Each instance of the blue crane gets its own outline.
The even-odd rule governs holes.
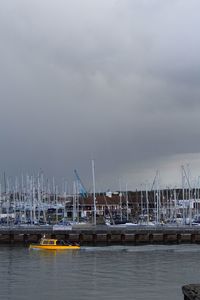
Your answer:
[[[78,182],[78,185],[79,191],[78,191],[80,195],[84,196],[82,197],[87,197],[88,195],[87,191],[82,182],[76,169],[75,168],[74,173]]]

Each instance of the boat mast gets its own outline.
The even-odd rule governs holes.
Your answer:
[[[147,182],[146,184],[146,203],[147,217],[147,225],[149,225],[149,202],[148,195]]]
[[[95,188],[95,171],[94,160],[92,160],[92,171],[93,185],[93,199],[94,213],[94,224],[96,227],[96,203]]]
[[[143,185],[141,184],[140,199],[140,208],[141,206],[140,211],[142,221],[143,223],[144,219],[143,216],[144,218],[143,213],[143,190],[142,192],[143,188]]]
[[[73,182],[73,214],[72,219],[74,223],[77,217],[76,201],[76,184],[77,183]]]
[[[191,227],[192,223],[192,208],[193,202],[191,198],[191,191],[192,189],[190,184],[190,180],[189,176],[190,176],[189,172],[189,168],[187,165],[188,169],[188,170],[187,174],[186,171],[183,165],[182,168],[182,169],[184,173],[185,177],[187,181],[188,187],[188,192],[189,196],[188,194],[189,210],[189,215],[186,217],[189,217],[189,224]]]
[[[127,223],[129,220],[129,209],[128,196],[128,186],[126,183],[126,217]]]
[[[122,196],[121,185],[121,181],[119,178],[119,193],[120,207],[120,221],[124,220],[123,219],[122,206]]]
[[[2,214],[2,187],[0,182],[0,217]]]
[[[183,166],[181,166],[182,183],[182,208],[183,222],[184,226],[186,222],[185,211],[185,201],[184,197],[185,193],[185,185],[184,187],[185,179],[183,170]]]

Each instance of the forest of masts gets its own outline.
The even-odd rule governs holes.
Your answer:
[[[53,177],[51,181],[45,177],[43,172],[39,172],[37,176],[33,175],[22,175],[13,179],[3,174],[0,181],[0,224],[19,224],[23,223],[28,224],[48,224],[50,221],[57,225],[61,220],[77,221],[87,214],[84,210],[84,206],[80,207],[80,199],[83,195],[81,194],[83,190],[82,182],[77,177],[73,184],[72,193],[69,193],[69,187],[67,181],[63,180],[62,184],[58,185]],[[200,223],[199,213],[200,205],[200,179],[199,175],[196,179],[191,180],[190,172],[183,165],[181,168],[182,182],[180,187],[169,187],[161,188],[159,172],[157,171],[152,184],[143,184],[140,191],[128,191],[127,186],[125,191],[118,191],[119,200],[115,207],[108,205],[107,201],[99,208],[95,200],[97,196],[94,189],[90,196],[94,198],[94,202],[91,206],[91,214],[93,214],[93,219],[96,223],[96,215],[102,215],[106,218],[110,217],[110,214],[114,212],[113,218],[116,217],[122,221],[148,224],[152,223],[156,224],[175,223],[192,225],[195,222]],[[101,193],[102,197],[106,200],[106,193]],[[52,218],[51,210],[54,213]],[[69,207],[71,211],[69,215]],[[110,194],[109,198],[113,197]]]

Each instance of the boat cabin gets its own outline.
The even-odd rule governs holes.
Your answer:
[[[51,239],[42,238],[40,242],[40,245],[45,245],[43,246],[50,245],[52,246],[53,245],[66,245],[66,244],[63,240]]]

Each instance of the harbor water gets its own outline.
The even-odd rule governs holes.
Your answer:
[[[79,250],[65,251],[58,251],[30,250],[24,247],[20,247],[0,246],[0,299],[11,300],[35,299],[42,300],[76,300],[80,299],[85,300],[106,300],[131,299],[138,300],[142,299],[147,300],[154,300],[158,299],[167,300],[171,299],[176,300],[183,300],[183,296],[181,290],[182,285],[193,283],[200,283],[200,245],[148,245],[146,246],[118,246],[96,247],[84,247]]]

